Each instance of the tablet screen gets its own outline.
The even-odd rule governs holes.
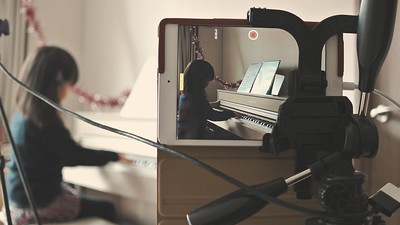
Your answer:
[[[229,110],[221,106],[219,92],[237,93],[239,85],[248,75],[250,69],[255,73],[254,64],[274,66],[274,70],[268,69],[268,76],[274,77],[278,74],[280,91],[276,92],[270,79],[263,79],[268,80],[270,87],[263,88],[255,94],[249,91],[250,95],[270,97],[273,89],[278,98],[285,98],[285,88],[281,80],[298,66],[298,47],[294,38],[284,30],[273,28],[256,28],[249,26],[246,20],[228,19],[165,19],[160,23],[159,32],[158,115],[158,139],[162,144],[173,145],[228,146],[260,146],[262,142],[262,132],[268,132],[274,121],[266,121],[252,115],[247,115],[240,110],[236,112],[232,109],[234,116],[227,120],[222,116],[210,117],[205,108],[204,97],[218,113]],[[215,77],[205,85],[202,81],[196,80],[197,84],[204,90],[204,96],[195,99],[184,94],[185,85],[191,79],[185,78],[185,69],[196,60],[202,60],[212,67]],[[259,131],[257,135],[239,135],[224,126],[227,122],[231,126],[241,126],[257,130],[260,124],[270,128]],[[323,64],[321,69],[325,70],[325,52],[322,56]],[[330,67],[337,68],[337,62],[332,62]],[[332,45],[337,49],[337,42]],[[247,134],[253,131],[246,131]],[[202,114],[192,116],[192,114]],[[236,129],[245,129],[241,127]]]

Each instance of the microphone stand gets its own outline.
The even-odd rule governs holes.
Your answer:
[[[1,139],[0,142],[0,175],[2,192],[3,198],[3,202],[6,213],[7,224],[12,225],[11,215],[10,212],[9,201],[7,193],[7,189],[6,185],[4,169],[5,169],[5,162],[6,164],[5,158],[2,153],[1,144],[2,146]],[[3,34],[5,35],[9,35],[9,28],[8,21],[6,20],[1,20],[0,18],[0,38]],[[5,119],[3,119],[5,113],[3,107],[2,103],[1,98],[0,96],[0,107],[2,120],[3,124]],[[1,59],[1,54],[0,56],[0,61]],[[2,127],[0,127],[1,131]]]
[[[30,206],[33,211],[35,219],[38,225],[42,225],[40,218],[38,214],[36,205],[33,196],[31,189],[27,180],[25,171],[21,162],[21,157],[19,153],[15,143],[11,135],[10,129],[2,102],[0,97],[0,107],[2,122],[11,145],[11,147],[15,155],[15,158],[17,165],[21,178]],[[5,165],[5,161],[3,156],[1,154],[1,181],[3,189],[3,197],[5,205],[8,224],[12,225],[8,198],[6,188],[6,184],[4,176],[4,172],[3,170]]]
[[[15,156],[16,163],[22,182],[29,204],[33,212],[36,221],[38,225],[42,225],[33,196],[32,191],[27,180],[26,174],[21,161],[21,157],[13,138],[11,134],[10,128],[8,123],[7,118],[2,101],[0,96],[0,113],[1,121],[4,126],[5,132],[10,143],[13,152]],[[4,173],[5,163],[5,159],[1,152],[0,148],[0,168],[1,184],[3,192],[4,205],[5,207],[8,225],[13,225],[10,212],[9,201],[7,193],[6,184]],[[0,38],[2,34],[7,35],[10,35],[9,29],[9,25],[7,20],[0,20]]]
[[[1,185],[3,197],[3,202],[6,214],[7,222],[7,224],[12,225],[9,203],[7,193],[7,192],[4,169],[5,169],[5,158],[2,153],[1,148],[0,149],[0,173]],[[0,143],[1,145],[1,141]]]

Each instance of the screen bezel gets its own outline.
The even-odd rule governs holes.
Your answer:
[[[159,25],[158,68],[157,91],[158,95],[157,106],[157,137],[159,142],[166,145],[187,146],[262,146],[262,140],[214,140],[192,139],[178,139],[176,133],[176,118],[177,114],[176,110],[178,91],[177,61],[178,43],[178,25],[211,26],[230,26],[251,27],[247,20],[243,19],[201,19],[179,18],[166,18],[161,21]],[[339,51],[343,46],[341,43],[342,39],[337,38],[335,45],[337,46],[336,56],[329,57],[337,64],[331,66],[325,69],[333,70],[335,79],[342,76],[343,72],[343,51]],[[311,27],[315,26],[316,22],[305,22]]]

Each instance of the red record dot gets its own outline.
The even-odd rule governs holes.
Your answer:
[[[250,30],[248,34],[249,39],[252,40],[256,40],[258,37],[258,32],[255,30]]]

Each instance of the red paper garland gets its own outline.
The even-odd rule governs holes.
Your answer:
[[[44,45],[45,41],[44,35],[41,28],[40,24],[36,18],[35,10],[33,6],[32,0],[22,0],[22,4],[21,13],[25,14],[27,22],[33,27],[35,33],[37,34],[38,38],[38,45],[39,47]]]
[[[75,94],[79,96],[79,101],[82,102],[88,103],[91,107],[103,106],[115,107],[120,106],[124,104],[131,91],[130,89],[123,91],[121,95],[119,97],[109,98],[102,97],[98,94],[90,94],[87,92],[81,89],[78,85],[73,85],[72,89]]]
[[[76,84],[72,89],[73,93],[77,95],[80,102],[84,102],[90,105],[91,107],[96,106],[104,106],[115,107],[122,106],[129,95],[131,90],[126,90],[121,93],[118,97],[106,98],[108,97],[103,97],[99,94],[90,94],[82,89]],[[39,22],[36,18],[36,13],[33,4],[33,0],[21,0],[22,4],[21,13],[23,13],[26,17],[27,22],[31,25],[38,38],[38,46],[40,47],[45,44],[45,38]],[[192,28],[192,32],[193,44],[198,54],[198,58],[204,59],[204,50],[200,45],[200,41]],[[214,80],[218,82],[223,88],[228,89],[236,89],[241,84],[241,80],[234,83],[223,81],[220,77],[216,76]]]

